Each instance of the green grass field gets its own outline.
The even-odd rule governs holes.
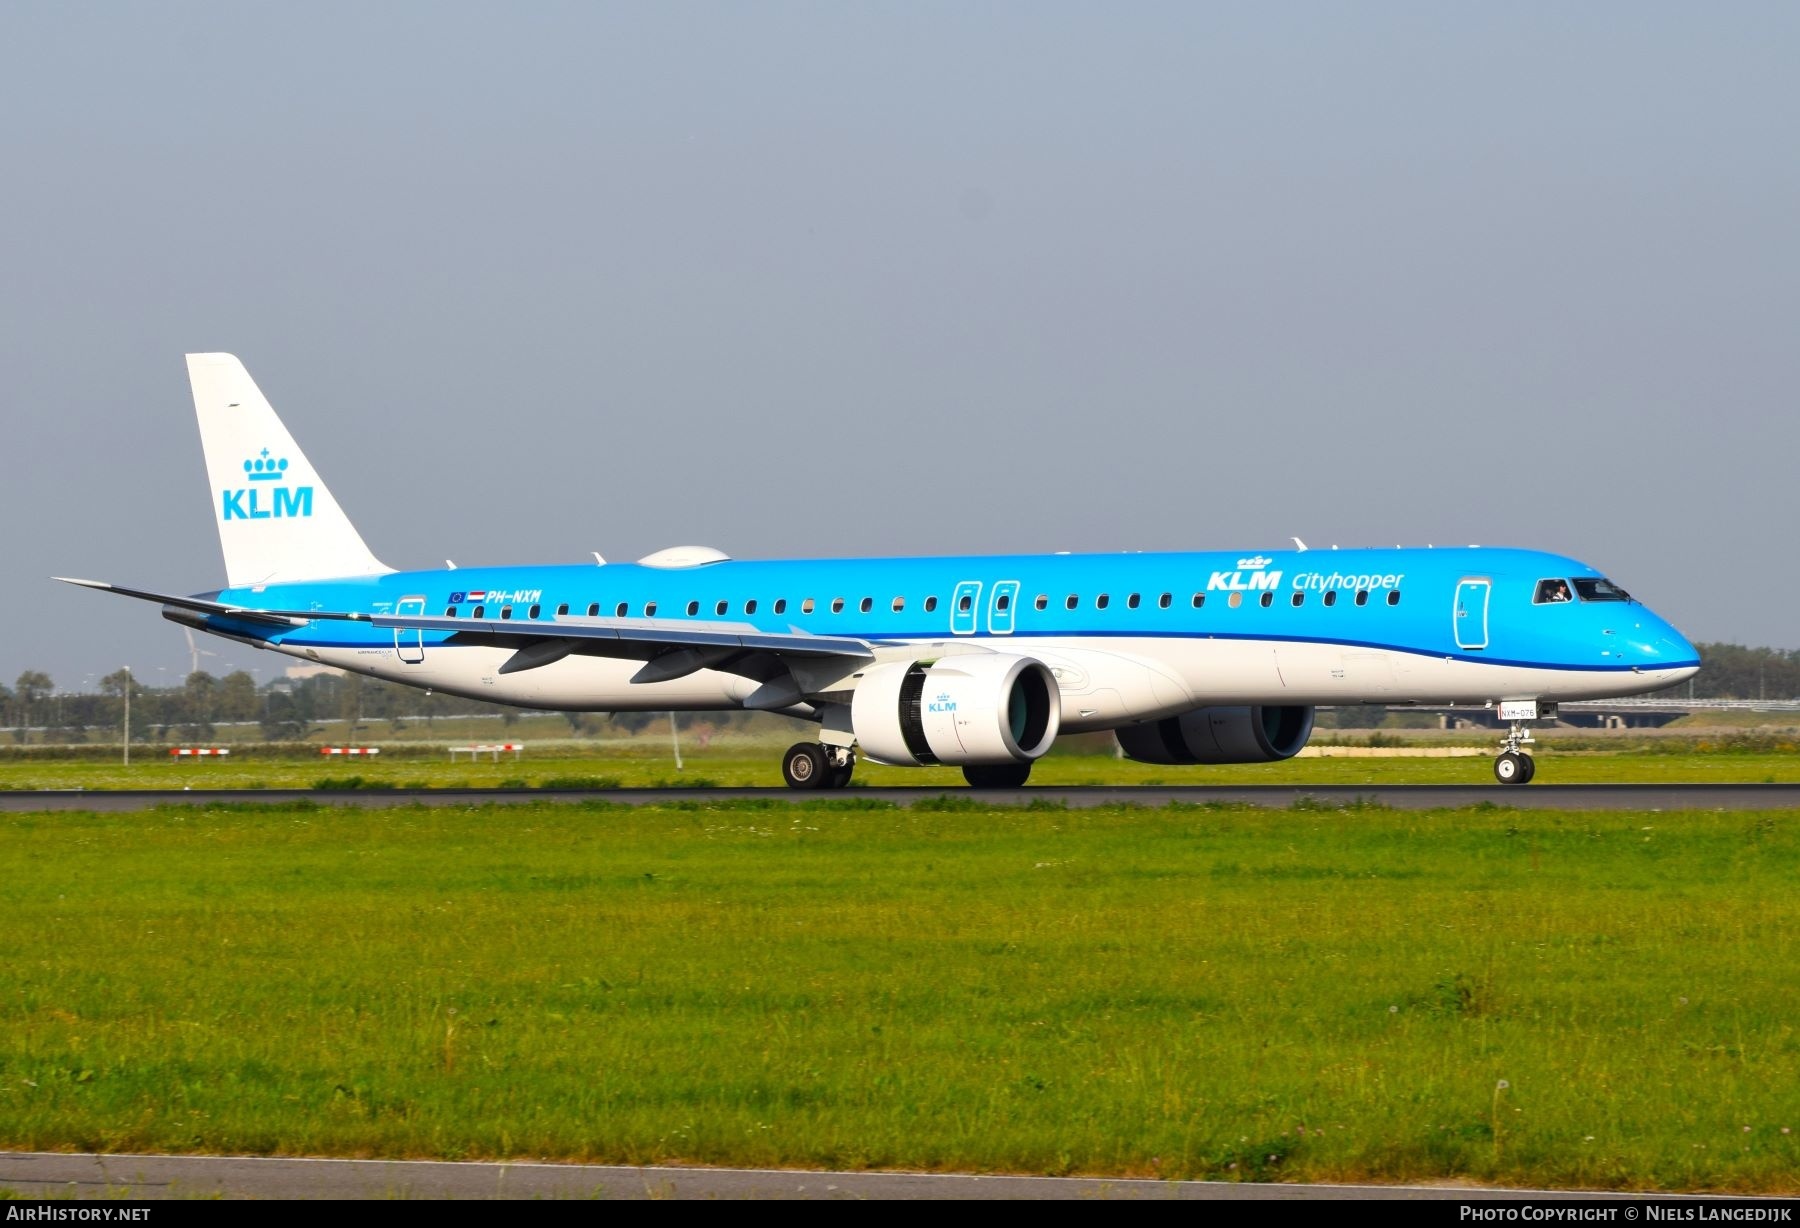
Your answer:
[[[85,750],[80,758],[41,758],[0,753],[0,789],[308,788],[357,776],[366,784],[400,787],[532,787],[780,786],[779,757],[790,739],[718,737],[706,748],[686,747],[683,770],[677,771],[665,735],[596,742],[527,742],[523,757],[450,761],[447,751],[424,745],[390,747],[381,757],[350,759],[260,750],[251,743],[224,760],[171,759],[165,751],[138,752],[128,768],[113,757]],[[1035,785],[1338,784],[1492,784],[1490,746],[1482,739],[1483,755],[1459,758],[1300,758],[1281,763],[1179,768],[1140,764],[1103,754],[1054,752],[1036,764],[1031,780]],[[1712,752],[1683,748],[1674,752],[1653,742],[1614,749],[1566,749],[1548,741],[1538,750],[1539,783],[1800,783],[1800,754],[1790,750]],[[853,787],[896,785],[964,787],[960,770],[891,768],[865,763],[857,768]]]
[[[898,811],[845,796],[826,802],[642,808],[541,804],[499,809],[175,808],[138,814],[0,815],[0,1145],[11,1147],[883,1167],[1260,1179],[1438,1179],[1631,1188],[1794,1191],[1800,1166],[1800,1026],[1792,991],[1800,970],[1800,814],[1552,814],[1487,808],[1419,814],[1378,809],[990,809],[966,800]]]

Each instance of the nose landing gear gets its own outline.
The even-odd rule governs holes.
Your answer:
[[[1535,762],[1531,755],[1516,751],[1505,751],[1495,759],[1494,770],[1497,780],[1503,784],[1524,784],[1529,782],[1535,774]]]
[[[1535,701],[1509,701],[1499,704],[1499,717],[1509,722],[1509,731],[1502,743],[1501,752],[1494,761],[1494,773],[1500,784],[1528,784],[1535,774],[1535,761],[1525,748],[1533,744],[1529,726],[1533,720],[1556,718],[1556,704],[1541,704]]]

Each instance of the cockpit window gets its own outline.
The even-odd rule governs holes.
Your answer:
[[[1561,603],[1573,600],[1573,594],[1567,581],[1562,579],[1545,579],[1538,583],[1534,599],[1534,604]]]
[[[1607,579],[1578,579],[1574,581],[1576,591],[1581,601],[1631,601],[1630,595]]]

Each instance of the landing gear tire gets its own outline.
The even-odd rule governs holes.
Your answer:
[[[817,790],[829,787],[833,770],[827,759],[825,748],[818,743],[798,743],[787,749],[782,762],[784,779],[789,787],[798,790]]]
[[[1533,743],[1529,720],[1514,720],[1509,722],[1508,734],[1501,742],[1501,751],[1494,763],[1495,776],[1500,783],[1512,785],[1529,783],[1535,775],[1535,761],[1525,748]]]
[[[854,771],[854,764],[846,764],[846,765],[829,768],[827,787],[834,790],[846,788],[850,782]]]
[[[963,768],[963,773],[969,786],[976,789],[1010,789],[1024,787],[1029,777],[1033,765],[1028,762],[993,765],[968,765]]]
[[[1509,751],[1497,756],[1494,765],[1495,778],[1502,784],[1524,784],[1530,781],[1535,772],[1535,765],[1530,755]]]

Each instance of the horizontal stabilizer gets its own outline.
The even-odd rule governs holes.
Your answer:
[[[98,581],[66,577],[52,577],[62,582],[196,612],[235,618],[241,620],[283,627],[304,626],[311,616],[298,612],[254,610],[199,598],[137,590]]]

